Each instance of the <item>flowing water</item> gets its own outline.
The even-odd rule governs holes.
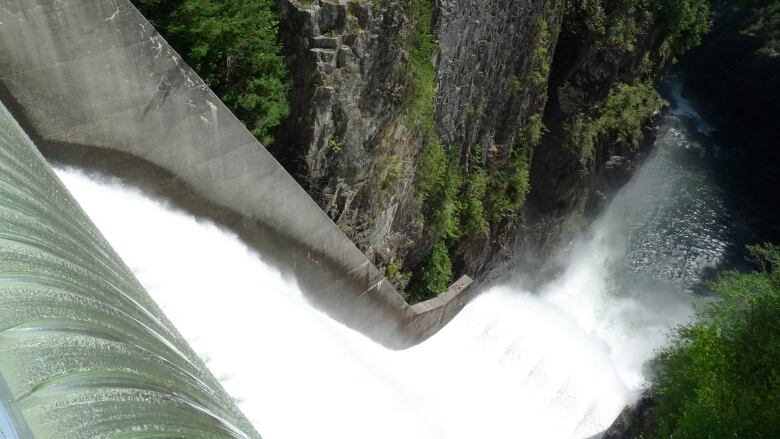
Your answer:
[[[195,439],[247,439],[259,437],[231,399],[186,343],[69,194],[11,114],[0,103],[0,439],[62,439],[120,437],[185,437]]]
[[[483,292],[440,332],[421,345],[402,351],[389,351],[310,307],[294,284],[265,264],[262,258],[231,233],[193,217],[107,177],[89,176],[73,168],[58,169],[57,173],[166,314],[206,362],[264,438],[427,438],[585,438],[603,431],[645,384],[648,360],[663,343],[670,328],[691,319],[696,287],[708,271],[722,263],[732,239],[723,195],[703,160],[703,151],[691,132],[709,130],[690,106],[678,106],[666,120],[656,147],[639,172],[581,238],[567,246],[560,257],[567,267],[561,275],[537,291],[525,291],[520,280]]]

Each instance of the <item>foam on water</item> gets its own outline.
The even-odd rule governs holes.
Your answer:
[[[565,272],[537,292],[527,292],[517,283],[484,291],[438,334],[420,345],[404,351],[389,351],[310,307],[294,284],[284,279],[233,234],[145,196],[115,180],[88,176],[75,169],[59,169],[57,173],[180,331],[196,349],[265,438],[422,438],[585,438],[603,431],[645,383],[645,364],[662,344],[670,327],[690,319],[692,296],[687,292],[705,270],[722,259],[725,238],[717,215],[719,198],[704,171],[688,164],[690,142],[681,124],[673,118],[646,165],[583,237],[566,249]]]
[[[668,80],[663,84],[668,87],[669,96],[672,103],[671,111],[675,116],[688,118],[695,121],[697,125],[697,131],[702,134],[706,135],[710,135],[716,131],[715,127],[710,124],[706,121],[702,119],[698,111],[696,110],[693,102],[683,96],[684,88],[684,82],[676,78],[672,78],[675,80]]]

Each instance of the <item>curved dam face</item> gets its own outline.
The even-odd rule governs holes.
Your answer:
[[[283,271],[294,275],[309,300],[333,317],[389,347],[404,348],[430,337],[463,308],[471,281],[465,276],[444,294],[427,303],[410,307],[367,259],[155,31],[128,0],[27,0],[0,4],[0,95],[48,158],[80,166],[106,169],[127,179],[138,178],[151,192],[160,192],[187,208],[194,207],[236,230]]]
[[[260,438],[232,400],[167,319],[58,180],[54,173],[4,106],[0,105],[0,438],[33,438],[62,439],[112,437],[166,437],[250,439]]]

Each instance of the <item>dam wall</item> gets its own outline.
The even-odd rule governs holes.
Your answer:
[[[112,173],[174,200],[184,208],[191,207],[238,231],[263,255],[297,280],[309,300],[332,317],[390,347],[403,349],[428,337],[445,325],[465,304],[471,282],[467,276],[457,282],[446,293],[428,303],[409,306],[393,287],[200,79],[128,0],[15,0],[0,3],[0,96],[48,158]]]
[[[213,375],[167,319],[54,174],[54,172],[4,106],[0,105],[0,437],[10,439],[62,439],[116,437],[169,437],[243,439],[260,437]]]

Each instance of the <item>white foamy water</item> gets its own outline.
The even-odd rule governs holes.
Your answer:
[[[404,351],[390,351],[311,308],[293,282],[284,279],[235,235],[150,198],[111,179],[90,177],[75,169],[59,169],[57,173],[163,310],[212,370],[265,439],[364,439],[585,438],[603,431],[645,383],[644,365],[664,342],[669,327],[687,321],[691,314],[691,296],[684,291],[705,268],[718,264],[724,247],[718,222],[718,199],[703,173],[686,166],[688,144],[681,126],[667,130],[652,158],[586,234],[566,250],[565,269],[560,276],[533,294],[514,284],[484,291],[438,334],[420,345]]]

